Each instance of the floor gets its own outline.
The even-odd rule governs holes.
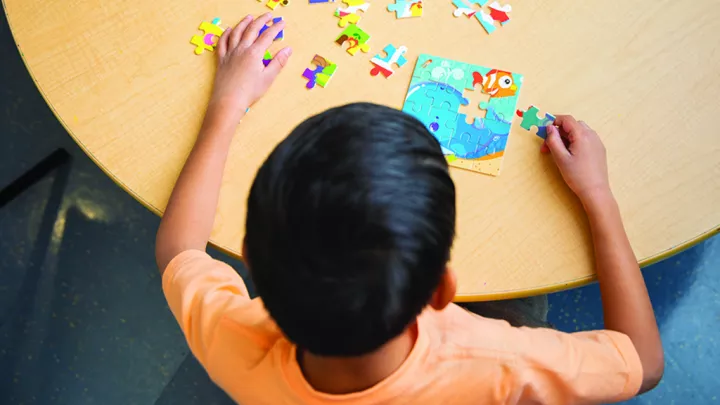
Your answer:
[[[0,210],[0,404],[227,404],[232,403],[210,381],[191,355],[163,299],[153,256],[154,235],[160,220],[115,185],[79,150],[49,110],[29,76],[17,52],[3,14],[0,14],[0,189],[55,150],[62,147],[72,155],[70,164],[43,179]],[[715,237],[685,252],[644,270],[662,333],[667,361],[665,377],[657,389],[629,402],[634,404],[717,403],[720,395],[720,374],[715,371],[720,363],[720,278],[720,237]],[[551,320],[560,330],[572,331],[602,327],[598,288],[594,285],[550,296]],[[240,263],[215,252],[216,257],[222,257],[244,272]]]

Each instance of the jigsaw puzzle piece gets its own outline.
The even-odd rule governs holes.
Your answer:
[[[219,25],[221,19],[215,18],[212,23],[202,21],[198,29],[204,32],[202,35],[195,35],[191,37],[190,43],[196,46],[195,50],[195,54],[199,55],[206,51],[212,52],[217,44],[217,41],[224,31]]]
[[[458,112],[460,105],[468,105],[469,103],[468,99],[464,97],[462,91],[458,90],[451,86],[440,82],[436,88],[427,91],[427,96],[433,100],[433,107],[441,109],[445,109]]]
[[[283,7],[288,5],[289,4],[289,0],[268,0],[266,4],[269,9],[274,10],[279,5],[283,6]]]
[[[370,4],[364,0],[342,0],[348,6],[344,8],[339,8],[335,11],[334,15],[340,18],[337,24],[341,27],[345,27],[349,24],[357,24],[361,18],[359,13],[360,11],[365,12],[370,8]]]
[[[395,0],[397,1],[393,4],[388,5],[388,11],[395,12],[398,19],[402,18],[421,17],[423,12],[423,5],[421,0]]]
[[[428,116],[424,118],[423,122],[431,133],[436,137],[441,145],[445,145],[452,137],[456,127],[456,122],[458,118],[458,112],[431,106],[429,112]]]
[[[522,118],[520,126],[526,130],[531,131],[534,125],[537,129],[536,135],[544,140],[547,136],[547,131],[546,127],[554,122],[556,118],[554,115],[547,113],[543,116],[538,116],[539,109],[532,104],[527,110],[522,110],[518,109],[516,112],[518,116]]]
[[[272,19],[271,24],[267,24],[262,27],[259,32],[258,36],[262,35],[267,29],[269,29],[271,25],[278,23],[283,20],[283,17],[277,17]],[[276,41],[284,39],[284,29],[277,34],[277,35],[274,39],[274,41]]]
[[[426,81],[433,81],[447,84],[459,90],[465,89],[469,78],[468,69],[468,64],[426,54],[422,54],[418,59],[413,75],[414,76]]]
[[[272,60],[272,56],[270,52],[267,50],[266,50],[262,61],[264,66],[267,67],[271,61]]]
[[[337,66],[329,60],[319,55],[315,55],[311,63],[315,65],[314,69],[305,68],[302,76],[308,79],[306,86],[307,89],[311,89],[315,87],[316,84],[322,87],[325,87],[336,70]]]
[[[394,73],[393,64],[395,64],[399,67],[401,67],[408,62],[404,56],[408,49],[404,45],[396,48],[391,44],[388,44],[382,51],[386,53],[386,57],[378,54],[370,60],[374,67],[370,72],[372,76],[376,76],[381,73],[387,78]]]
[[[350,44],[346,51],[351,55],[355,55],[358,50],[367,53],[370,48],[367,43],[371,36],[356,25],[352,24],[345,28],[336,39],[336,43],[341,46],[345,43]]]
[[[507,4],[502,7],[498,2],[494,2],[488,7],[488,11],[482,10],[475,14],[475,16],[489,35],[496,30],[496,22],[504,26],[510,20],[508,14],[512,9],[511,5]]]
[[[486,4],[488,0],[453,0],[453,5],[455,5],[456,9],[453,13],[454,16],[457,17],[464,15],[469,18],[475,15],[479,12],[480,8]]]

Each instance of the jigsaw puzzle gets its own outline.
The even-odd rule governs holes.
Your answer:
[[[269,9],[274,10],[279,5],[283,6],[283,7],[288,5],[289,4],[289,0],[268,0],[266,4]],[[261,1],[263,0],[259,0],[257,1]]]
[[[267,50],[266,50],[262,61],[264,66],[267,67],[271,61],[272,60],[272,56],[270,52]]]
[[[370,72],[371,76],[376,76],[381,73],[386,79],[394,73],[393,64],[397,64],[398,68],[402,66],[408,62],[404,56],[408,49],[404,46],[396,48],[391,44],[389,44],[382,50],[388,55],[384,57],[378,54],[370,60],[373,65],[373,67]]]
[[[357,24],[361,18],[359,14],[360,11],[365,12],[369,9],[370,5],[371,4],[364,0],[342,0],[348,6],[344,8],[339,8],[335,11],[334,15],[339,18],[338,25],[341,27],[346,27],[348,23],[353,24]]]
[[[370,47],[367,43],[371,36],[354,24],[347,26],[336,39],[336,43],[341,46],[345,43],[350,44],[346,51],[350,54],[355,55],[359,49],[360,50],[366,53],[370,51]]]
[[[303,77],[308,79],[306,86],[307,89],[313,89],[317,83],[320,87],[325,87],[336,70],[337,66],[329,60],[319,55],[315,55],[311,63],[315,65],[315,69],[312,70],[307,67],[303,73]]]
[[[450,165],[495,176],[499,174],[511,126],[511,120],[516,111],[517,103],[522,83],[522,75],[505,71],[460,62],[429,55],[423,54],[419,56],[402,110],[419,119],[437,138]],[[478,106],[478,116],[485,110],[485,117],[471,117],[459,113],[460,106],[469,104],[464,91],[482,91],[490,96],[489,101]]]
[[[526,130],[531,131],[534,125],[537,129],[536,135],[545,140],[547,136],[547,129],[546,127],[554,122],[556,118],[553,114],[547,113],[543,116],[539,116],[539,110],[536,106],[532,105],[526,110],[517,109],[516,114],[523,119],[522,120],[520,126]]]
[[[397,19],[404,18],[421,17],[423,13],[423,5],[421,0],[396,0],[394,4],[391,4],[387,6],[388,11],[395,12]]]
[[[509,14],[512,10],[511,4],[501,5],[496,1],[492,2],[487,8],[483,7],[489,0],[452,0],[457,9],[452,13],[456,17],[464,15],[470,18],[474,16],[489,35],[496,30],[496,23],[503,25],[507,24],[510,19]]]
[[[221,22],[219,18],[215,18],[212,23],[202,22],[199,27],[199,30],[203,31],[203,35],[195,35],[191,38],[190,43],[196,46],[194,53],[200,55],[206,50],[211,52],[215,49],[218,40],[224,31],[219,25]]]
[[[262,35],[266,30],[270,28],[271,25],[278,23],[283,20],[283,17],[274,17],[270,23],[271,24],[265,24],[260,30],[258,36]],[[283,28],[277,35],[274,39],[274,41],[283,40],[284,38],[284,29]]]

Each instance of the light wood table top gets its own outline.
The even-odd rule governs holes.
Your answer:
[[[421,52],[524,74],[521,107],[533,104],[553,113],[571,112],[596,128],[607,145],[612,183],[634,251],[643,265],[662,258],[719,231],[720,215],[720,3],[712,0],[696,0],[691,8],[683,2],[558,0],[553,2],[518,2],[509,24],[488,36],[474,19],[454,18],[452,1],[426,0],[423,18],[398,20],[385,8],[390,0],[374,2],[358,24],[372,35],[370,53],[351,56],[333,42],[341,30],[332,14],[338,3],[308,5],[306,0],[296,0],[274,12],[287,19],[286,41],[296,52],[268,95],[254,106],[237,130],[225,175],[212,241],[219,248],[239,257],[243,237],[246,197],[257,168],[278,141],[307,116],[346,102],[369,101],[401,108],[416,58]],[[195,55],[189,40],[201,22],[220,16],[224,25],[233,24],[246,14],[258,15],[269,9],[254,0],[113,0],[2,0],[14,37],[39,90],[73,138],[110,177],[153,212],[160,214],[199,129],[214,71],[214,54]],[[458,234],[451,264],[459,276],[459,300],[513,297],[570,288],[593,280],[593,256],[588,226],[580,205],[563,183],[550,158],[539,154],[540,139],[521,129],[515,120],[501,175],[497,178],[458,169],[451,171],[458,190]],[[409,63],[389,79],[369,76],[369,59],[389,43],[407,46]],[[302,73],[316,52],[337,63],[339,69],[326,89],[305,90]]]

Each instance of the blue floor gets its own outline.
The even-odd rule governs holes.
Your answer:
[[[162,297],[159,278],[153,259],[154,235],[160,220],[115,185],[80,151],[48,109],[21,62],[2,13],[0,23],[0,189],[59,147],[68,150],[72,157],[68,172],[55,171],[0,210],[0,404],[231,404],[219,389],[213,386],[191,355]],[[657,389],[629,403],[686,404],[717,403],[720,395],[720,346],[720,303],[718,269],[720,265],[720,237],[715,237],[681,254],[644,270],[661,329],[667,360],[665,377]],[[560,329],[570,331],[603,327],[597,285],[552,295],[550,321]],[[245,273],[240,262],[214,253]]]

